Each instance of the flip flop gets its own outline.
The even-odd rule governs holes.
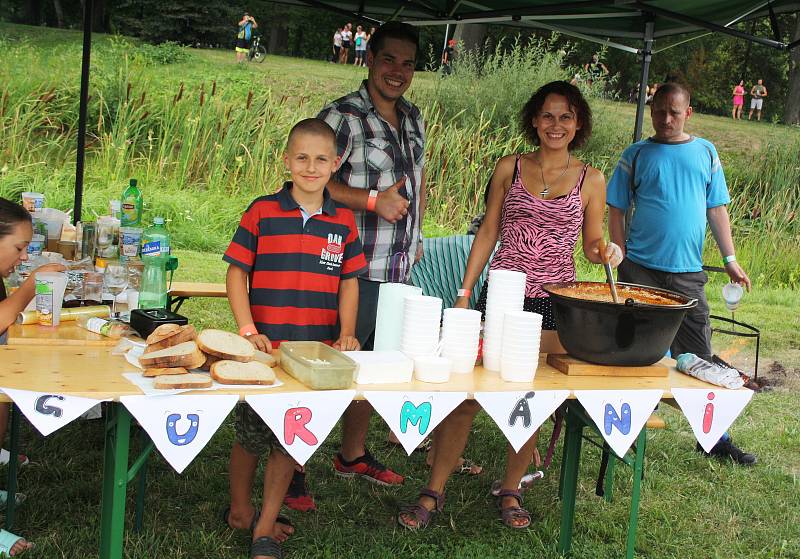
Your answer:
[[[0,556],[6,556],[11,557],[10,552],[14,545],[20,540],[27,541],[22,537],[2,529],[0,532]],[[34,544],[31,542],[27,542],[31,546],[19,554],[13,556],[15,557],[21,555],[33,548]]]
[[[227,506],[222,512],[222,520],[226,527],[230,529],[235,529],[230,526],[228,521],[230,513],[230,506]],[[254,516],[249,529],[252,534],[258,521],[260,517],[260,509],[256,506]],[[294,527],[291,521],[286,517],[278,515],[276,522],[282,524],[286,525],[290,527]]]
[[[453,472],[460,475],[480,475],[484,469],[480,466],[470,459],[463,456],[463,462]]]
[[[264,536],[259,538],[258,538],[252,542],[249,553],[251,558],[259,556],[271,556],[277,559],[283,559],[284,555],[280,544],[275,539],[268,536]]]
[[[4,490],[0,490],[0,512],[6,510],[8,498],[8,493]],[[15,493],[15,502],[16,506],[21,505],[26,499],[26,495],[21,493]]]

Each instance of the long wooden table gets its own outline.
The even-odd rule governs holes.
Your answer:
[[[167,304],[167,308],[176,313],[180,308],[184,301],[192,297],[200,297],[223,298],[227,297],[226,286],[222,283],[207,283],[185,282],[172,282],[168,293]]]
[[[146,460],[153,447],[151,441],[129,468],[131,415],[119,402],[120,396],[141,394],[140,390],[120,374],[134,369],[121,356],[111,356],[108,346],[82,347],[71,345],[57,345],[13,345],[0,348],[0,386],[100,399],[109,399],[113,402],[107,415],[102,498],[100,557],[104,559],[121,559],[123,554],[125,503],[128,484],[138,476],[137,514],[136,525],[141,525],[141,506],[143,502]],[[546,363],[543,355],[533,383],[509,383],[502,381],[497,373],[477,367],[472,375],[452,375],[450,382],[443,384],[413,383],[396,385],[353,385],[357,399],[363,398],[362,390],[403,391],[466,391],[471,399],[475,392],[535,390],[603,390],[660,389],[664,391],[663,399],[670,401],[672,388],[706,388],[710,385],[682,374],[671,368],[667,377],[585,377],[564,375]],[[566,427],[560,486],[562,505],[559,550],[568,554],[571,544],[580,453],[584,427],[595,427],[571,394],[566,411]],[[284,385],[273,389],[271,393],[301,392],[310,390],[278,367],[275,372]],[[19,413],[15,405],[12,417],[12,454],[17,454]],[[636,463],[640,469],[643,461],[647,430],[643,428],[637,440],[638,447]],[[638,511],[632,507],[629,534],[629,557],[632,553]],[[16,460],[10,461],[8,493],[13,495],[16,490]],[[265,394],[262,390],[256,391],[224,389],[214,393],[237,393],[242,400],[248,394]],[[14,514],[13,500],[9,500],[6,523],[9,528]],[[0,401],[10,401],[4,394],[0,394]]]

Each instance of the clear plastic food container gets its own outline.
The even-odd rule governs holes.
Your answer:
[[[352,385],[354,373],[357,365],[355,361],[329,346],[320,342],[310,341],[284,342],[280,344],[280,364],[285,372],[312,389],[321,390],[349,389]]]

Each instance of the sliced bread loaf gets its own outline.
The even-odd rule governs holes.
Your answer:
[[[153,368],[166,368],[183,367],[188,369],[201,367],[207,358],[203,355],[195,341],[188,341],[177,345],[163,349],[143,354],[139,359],[141,366],[146,369]]]
[[[208,375],[200,373],[186,373],[188,374],[159,376],[155,378],[154,385],[156,389],[190,389],[207,388],[212,386],[212,379]]]
[[[145,369],[143,376],[146,377],[152,377],[172,375],[187,374],[188,370],[183,367],[176,367],[172,368],[153,368]]]
[[[193,325],[188,325],[164,324],[155,329],[146,340],[147,346],[146,353],[174,346],[187,341],[195,340],[196,336],[196,331]]]
[[[211,364],[211,375],[214,380],[222,384],[247,385],[270,385],[275,383],[276,378],[272,369],[263,363],[257,361],[253,361],[245,363],[227,360],[222,360]]]
[[[246,338],[226,331],[211,329],[206,329],[199,333],[196,340],[199,347],[205,353],[219,358],[225,360],[230,360],[242,362],[248,362],[253,360],[255,356],[255,348]]]

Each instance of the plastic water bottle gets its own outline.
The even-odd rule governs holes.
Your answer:
[[[153,226],[149,227],[143,232],[141,253],[144,266],[141,280],[138,306],[143,309],[158,308],[166,308],[167,300],[166,265],[169,259],[170,245],[169,235],[164,225],[164,219],[160,217],[155,217]]]
[[[170,238],[166,228],[164,218],[159,216],[154,218],[152,226],[145,229],[142,235],[142,247],[141,254],[143,259],[148,258],[159,258],[165,261],[168,259],[170,252]]]
[[[707,361],[692,353],[686,353],[679,355],[676,359],[676,368],[680,371],[707,382],[730,389],[735,389],[740,388],[744,385],[744,381],[736,370],[721,366]]]

